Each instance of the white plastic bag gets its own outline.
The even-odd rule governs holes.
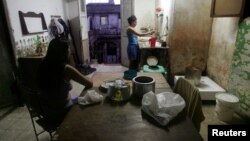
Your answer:
[[[82,97],[78,97],[78,103],[82,105],[87,105],[100,102],[103,100],[103,96],[98,93],[94,90],[88,90],[86,94]]]
[[[174,117],[178,115],[178,113],[182,111],[185,106],[185,102],[183,98],[178,94],[170,92],[165,92],[157,94],[155,94],[151,91],[145,94],[144,95],[142,101],[142,110],[146,113],[152,117],[159,123],[163,126],[167,125]]]

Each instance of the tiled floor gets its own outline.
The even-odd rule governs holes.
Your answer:
[[[15,109],[11,113],[4,117],[1,117],[0,122],[0,141],[34,141],[36,140],[32,124],[30,118],[30,116],[26,107],[15,107]],[[49,141],[49,135],[46,133],[43,134],[41,134],[40,139],[39,137],[40,141]],[[2,109],[0,112],[0,116],[8,110],[12,110],[10,109],[14,107],[8,107],[10,108]],[[40,129],[39,126],[35,126],[38,127],[41,131],[41,127]]]
[[[0,141],[36,141],[34,132],[30,118],[28,111],[26,107],[8,107],[10,108],[0,109]],[[203,103],[203,111],[205,115],[206,119],[202,122],[201,129],[200,133],[205,141],[207,140],[207,125],[218,124],[227,124],[225,123],[220,121],[214,114],[215,104],[214,102],[205,102],[207,103]],[[98,73],[99,72],[106,72],[110,71],[114,72],[122,72],[127,69],[127,68],[117,65],[112,65],[112,67],[109,66],[111,65],[98,65],[96,64],[91,66],[97,68]],[[49,134],[45,133],[39,136],[40,141],[49,141]],[[234,117],[235,121],[239,122],[236,117]],[[5,113],[9,113],[10,114],[5,114]],[[91,75],[88,76],[91,77]]]

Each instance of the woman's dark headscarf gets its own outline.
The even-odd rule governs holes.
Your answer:
[[[65,40],[61,38],[56,38],[51,41],[48,48],[47,53],[43,61],[40,66],[39,70],[38,71],[38,86],[39,86],[41,90],[50,91],[55,91],[56,94],[58,90],[59,90],[62,85],[62,84],[64,81],[64,70],[65,66],[68,62],[68,48],[69,48],[67,40]]]

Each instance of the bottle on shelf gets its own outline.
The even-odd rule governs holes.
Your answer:
[[[21,57],[26,56],[26,53],[24,44],[22,40],[18,41],[20,42],[21,56],[23,56]]]
[[[43,48],[41,40],[41,37],[38,35],[37,34],[35,41],[36,48],[36,52],[39,56],[43,55],[42,52]]]
[[[22,54],[21,51],[20,45],[18,41],[15,42],[16,52],[16,58],[21,57]]]

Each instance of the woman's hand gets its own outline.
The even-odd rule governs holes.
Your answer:
[[[154,29],[153,31],[148,32],[147,35],[151,35],[155,33]]]
[[[151,35],[155,33],[154,29],[153,31],[150,32]]]

